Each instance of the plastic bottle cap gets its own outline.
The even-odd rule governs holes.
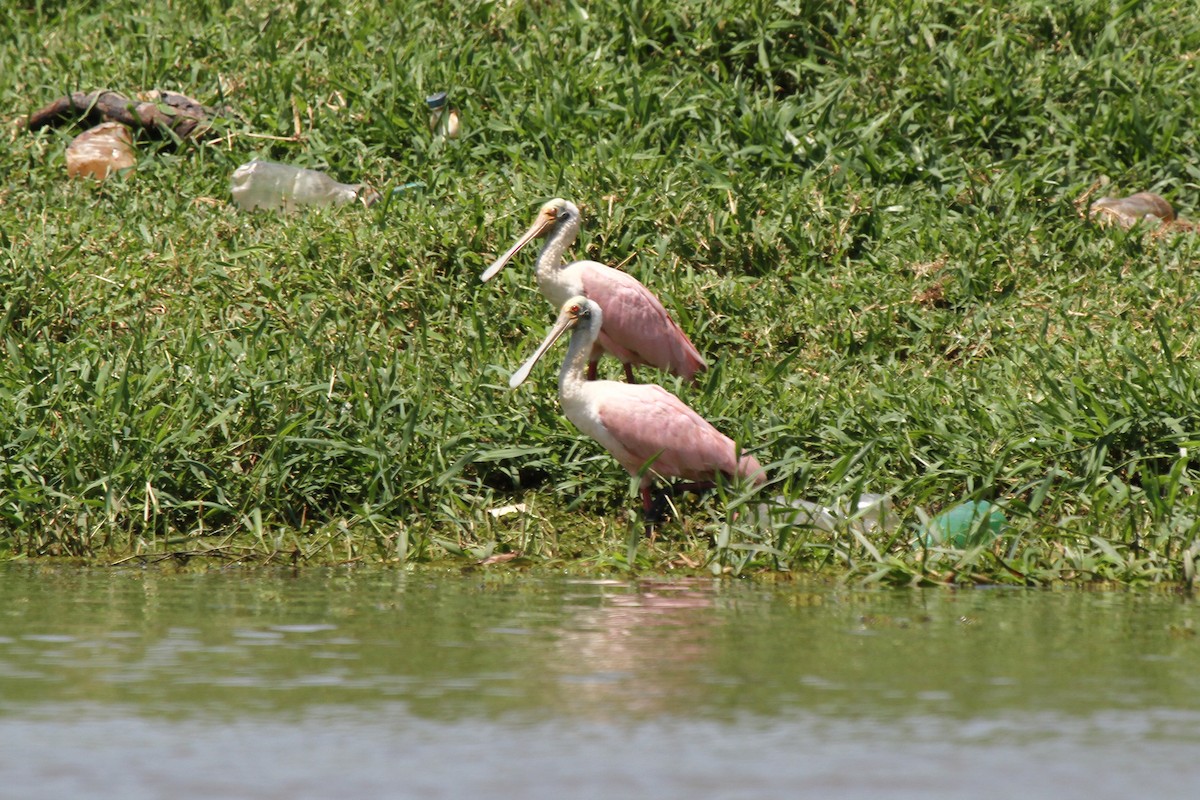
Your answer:
[[[436,110],[445,106],[447,99],[447,93],[443,91],[427,96],[426,101],[427,105],[430,110]]]

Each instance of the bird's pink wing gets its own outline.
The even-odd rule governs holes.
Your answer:
[[[599,420],[627,452],[628,458],[619,459],[628,470],[635,473],[653,458],[652,470],[660,475],[688,480],[712,480],[718,472],[732,475],[739,472],[735,443],[675,396],[661,387],[651,384],[625,385],[620,395],[601,400],[598,407]]]
[[[650,365],[690,379],[697,372],[707,367],[699,352],[654,294],[635,278],[619,270],[590,261],[581,274],[584,294],[602,307],[604,319],[599,341],[602,347],[624,362]]]

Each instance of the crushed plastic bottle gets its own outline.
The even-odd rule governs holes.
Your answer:
[[[861,493],[855,509],[852,513],[840,502],[833,507],[826,507],[811,501],[801,499],[789,501],[780,495],[768,503],[760,504],[757,509],[757,522],[764,527],[799,526],[833,532],[841,528],[850,527],[862,533],[889,532],[896,530],[899,523],[888,496],[874,493]]]
[[[283,208],[290,211],[298,206],[344,204],[358,200],[370,207],[379,197],[379,192],[364,184],[346,184],[337,182],[323,172],[279,163],[256,159],[238,167],[231,176],[231,192],[235,203],[245,210]]]
[[[65,153],[68,176],[73,177],[89,177],[102,180],[122,170],[132,169],[137,164],[131,133],[125,125],[115,122],[105,122],[87,130],[75,137],[68,146]]]
[[[1114,224],[1122,228],[1129,228],[1139,222],[1168,223],[1174,221],[1176,216],[1173,208],[1165,199],[1156,194],[1148,192],[1140,192],[1124,198],[1103,197],[1091,204],[1088,215],[1102,225]]]
[[[926,547],[946,546],[963,549],[989,543],[1003,534],[1008,527],[1006,517],[1000,508],[986,501],[967,501],[937,514],[922,528],[920,536],[921,541]]]

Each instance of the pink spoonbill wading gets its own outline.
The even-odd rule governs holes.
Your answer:
[[[563,264],[563,255],[576,239],[580,226],[580,211],[573,203],[560,198],[551,200],[541,207],[533,224],[519,240],[481,275],[482,282],[490,280],[524,247],[535,238],[544,237],[546,241],[536,262],[536,273],[539,290],[556,309],[573,297],[582,295],[599,305],[604,314],[604,324],[588,363],[588,379],[595,379],[598,360],[603,352],[609,352],[622,362],[627,380],[634,383],[633,365],[649,365],[689,380],[708,366],[697,349],[653,293],[631,275],[595,261],[586,260]]]
[[[599,442],[632,476],[639,476],[643,511],[648,519],[654,510],[651,488],[654,477],[683,479],[692,483],[675,488],[699,490],[712,487],[718,475],[763,483],[767,478],[759,462],[752,455],[740,454],[736,444],[669,391],[655,384],[631,384],[607,380],[586,380],[585,375],[588,359],[603,327],[604,314],[597,302],[579,295],[567,300],[547,337],[525,363],[512,375],[509,384],[512,389],[523,383],[536,363],[565,332],[572,330],[568,351],[559,374],[558,397],[565,416],[582,432]]]

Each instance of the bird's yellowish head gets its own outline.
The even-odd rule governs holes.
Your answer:
[[[582,296],[577,296],[570,299],[565,303],[560,312],[560,318],[570,327],[590,319],[596,306],[592,301]]]
[[[578,217],[578,209],[567,200],[556,198],[544,204],[539,210],[531,226],[508,251],[494,261],[481,276],[481,281],[486,282],[495,276],[519,251],[536,238],[544,238],[553,233],[558,225],[565,224]]]
[[[558,222],[561,208],[566,201],[559,198],[548,202],[541,207],[531,229],[536,237],[545,238]]]

